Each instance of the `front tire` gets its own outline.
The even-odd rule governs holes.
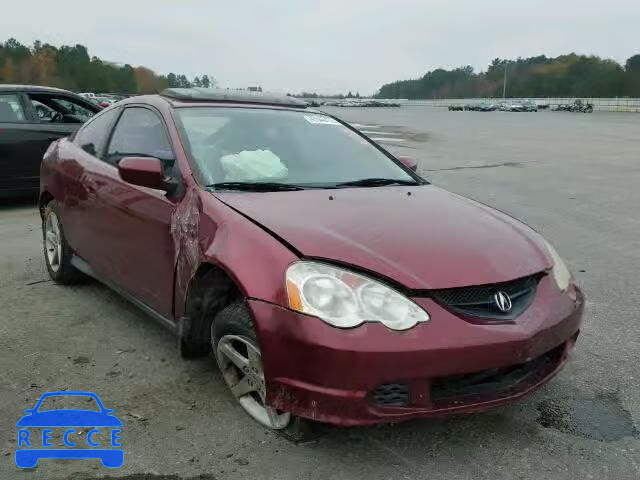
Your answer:
[[[52,200],[45,207],[42,219],[43,246],[46,268],[52,280],[60,284],[68,284],[75,283],[81,279],[82,275],[71,263],[73,252],[66,240],[59,214],[59,208],[56,201]]]
[[[253,418],[265,427],[297,443],[313,440],[317,435],[316,425],[307,420],[273,408],[266,404],[266,386],[261,355],[251,317],[244,301],[240,301],[231,304],[218,313],[211,326],[211,335],[213,352],[225,382],[244,410]]]

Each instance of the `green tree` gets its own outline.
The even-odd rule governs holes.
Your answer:
[[[628,59],[627,60],[625,64],[625,71],[629,73],[634,73],[640,74],[640,54],[636,54]]]
[[[176,74],[172,72],[167,75],[167,81],[168,85],[170,88],[179,87],[179,82]]]
[[[626,93],[630,96],[640,96],[640,54],[636,54],[628,59],[625,64],[625,72],[626,76],[625,83],[625,87]]]
[[[193,85],[191,83],[186,76],[182,74],[183,75],[178,75],[177,80],[178,78],[178,86],[182,88],[189,88]]]
[[[146,92],[155,92],[167,86],[189,85],[189,81],[184,75],[170,74],[166,77],[155,73],[147,68],[140,66],[135,68],[128,64],[120,65],[90,55],[86,47],[82,45],[65,45],[58,47],[36,40],[30,48],[11,38],[4,42],[0,42],[0,82],[31,83],[55,86],[80,91],[106,92],[132,94]]]

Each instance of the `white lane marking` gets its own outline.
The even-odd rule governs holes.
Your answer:
[[[379,131],[375,131],[361,130],[362,133],[369,134],[373,134],[383,136],[399,136],[403,134],[393,132]]]
[[[398,138],[378,137],[371,137],[370,136],[371,140],[377,141],[394,142],[402,142],[406,141],[406,139]]]

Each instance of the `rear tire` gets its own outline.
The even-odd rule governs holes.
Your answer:
[[[211,335],[213,352],[223,377],[231,391],[245,411],[263,426],[296,443],[306,442],[316,439],[319,433],[319,425],[305,419],[272,408],[265,404],[266,388],[260,351],[252,320],[247,307],[244,301],[238,301],[227,306],[217,314],[211,326]]]
[[[76,283],[82,279],[82,274],[70,263],[73,256],[73,251],[66,241],[62,224],[59,214],[59,208],[56,201],[52,200],[45,206],[42,221],[43,243],[43,249],[47,271],[54,282],[61,284],[69,284]]]

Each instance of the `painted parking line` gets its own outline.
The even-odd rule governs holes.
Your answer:
[[[361,130],[361,132],[367,134],[371,134],[383,136],[399,136],[403,134],[394,132],[379,131]]]

